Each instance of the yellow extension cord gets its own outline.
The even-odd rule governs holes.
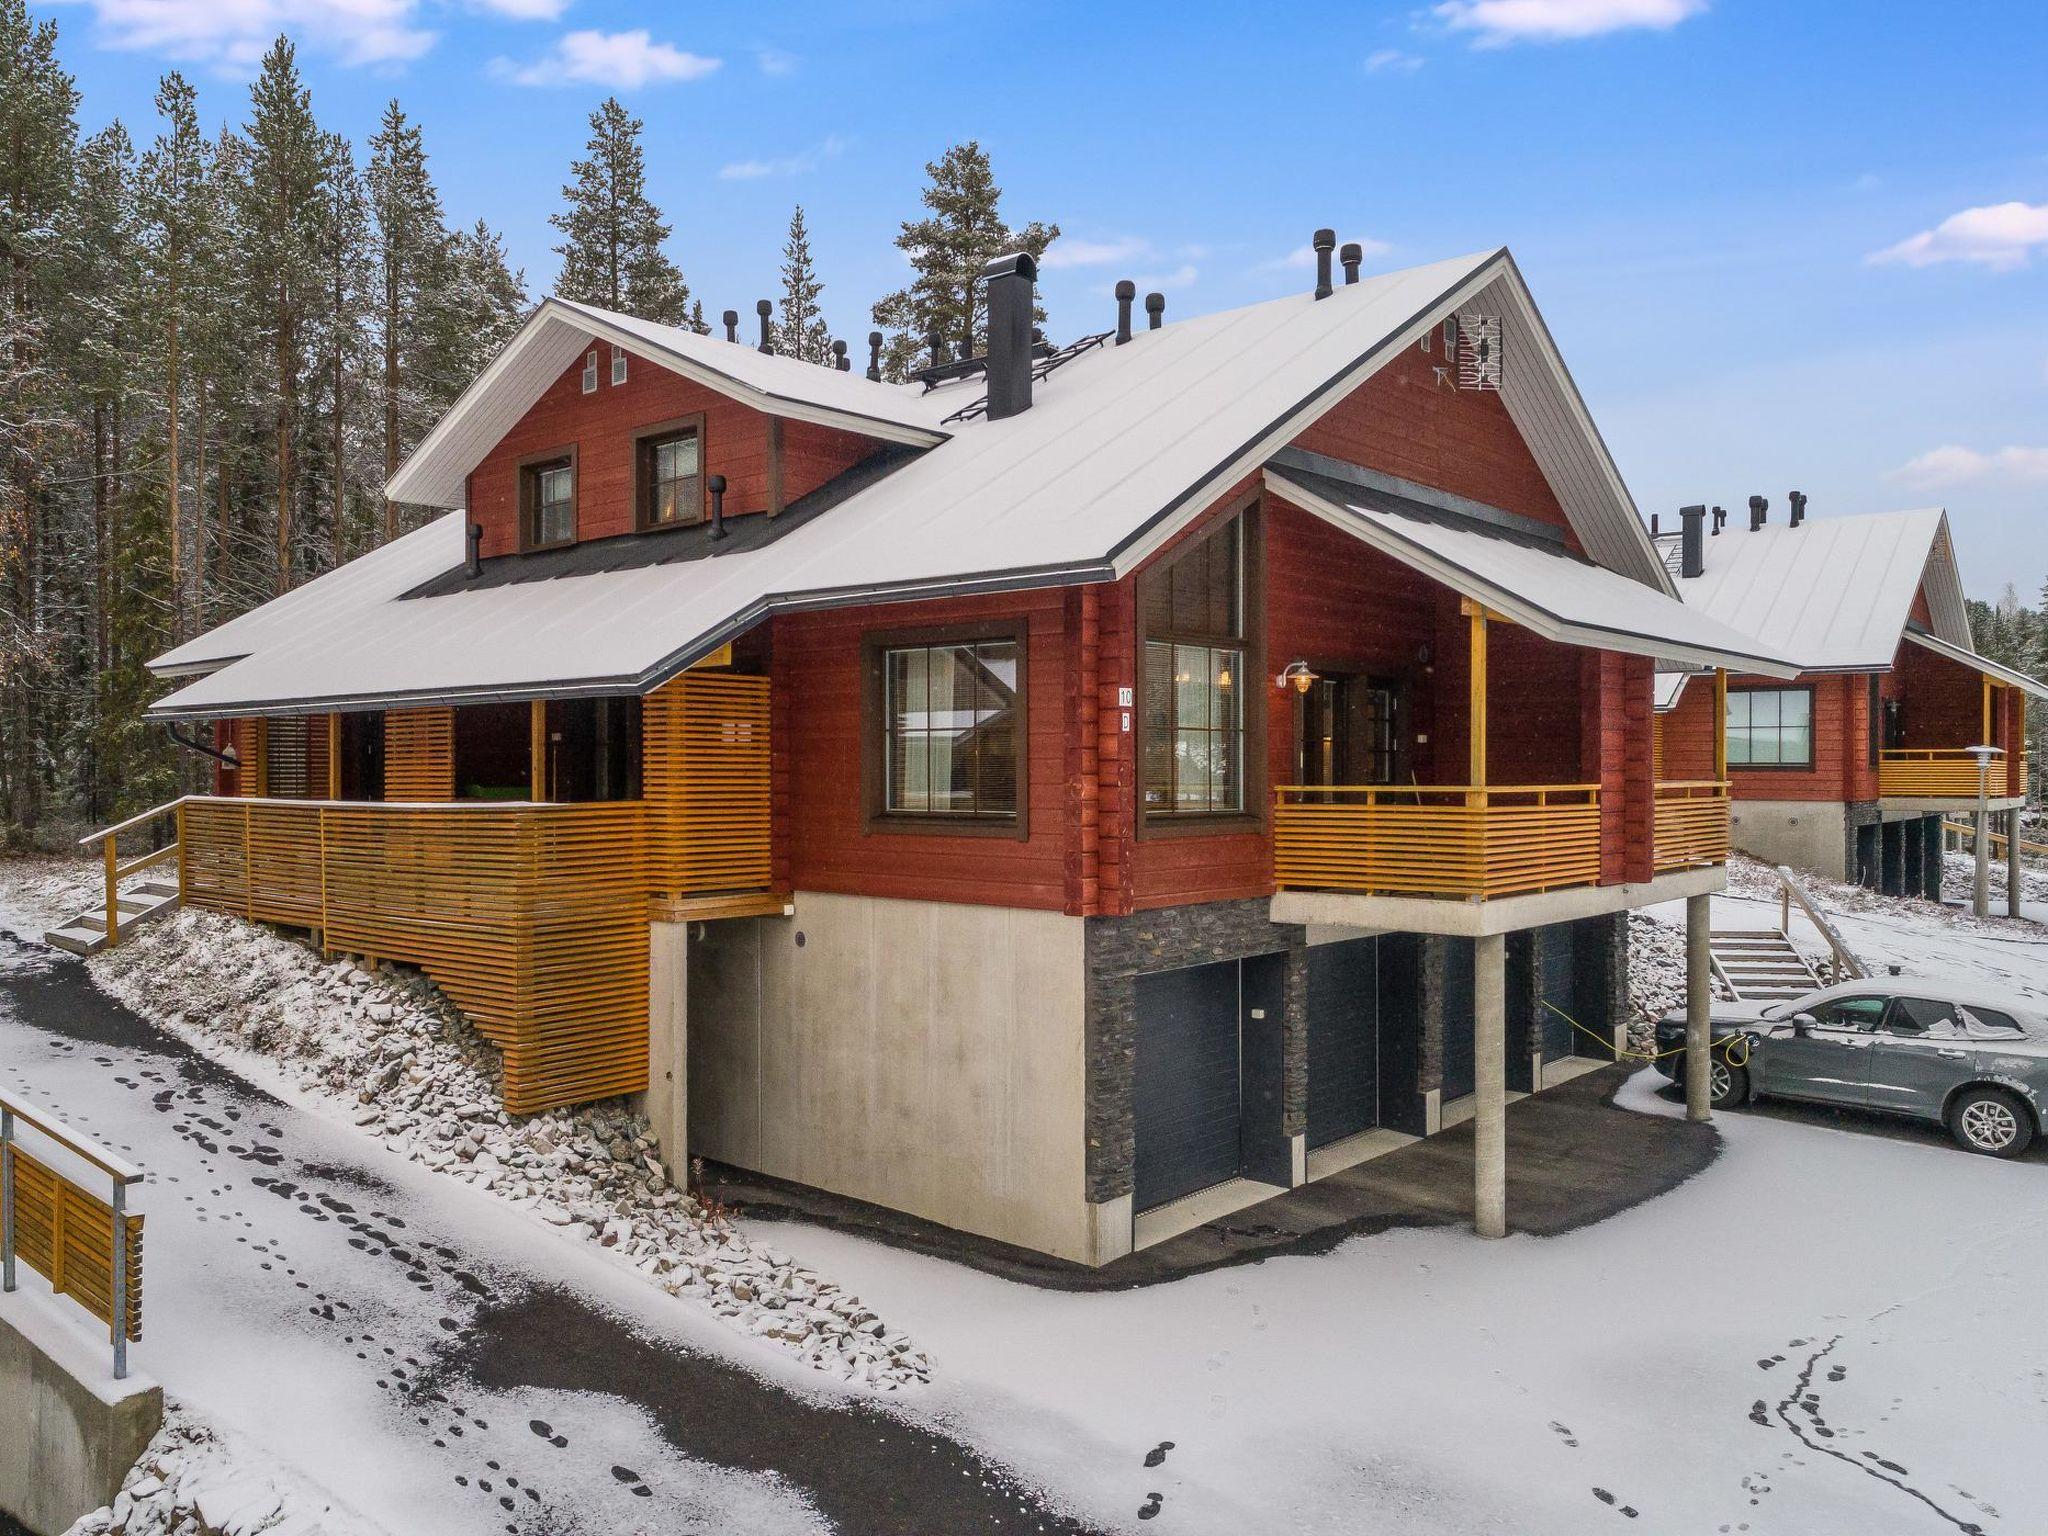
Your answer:
[[[1584,1034],[1615,1054],[1617,1060],[1633,1060],[1651,1064],[1666,1057],[1684,1054],[1686,1047],[1682,1045],[1664,1052],[1640,1052],[1615,1048],[1612,1041],[1587,1028],[1546,999],[1539,999],[1542,1005]],[[1720,1049],[1723,1060],[1731,1068],[1745,1067],[1750,1057],[1751,1044],[1748,1036],[1739,1033],[1724,1041]],[[1709,1055],[1714,1050],[1710,1044]]]

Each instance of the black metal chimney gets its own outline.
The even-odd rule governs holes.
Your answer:
[[[480,548],[484,530],[480,524],[472,522],[466,526],[466,553],[465,570],[468,578],[474,579],[481,575]]]
[[[1317,278],[1314,296],[1318,301],[1333,294],[1331,258],[1336,242],[1335,230],[1326,228],[1314,231],[1313,244],[1316,256]]]
[[[988,338],[986,351],[987,417],[991,422],[1020,414],[1032,405],[1033,348],[1032,339],[1036,262],[1028,253],[1015,253],[993,259],[983,270],[988,318]]]
[[[934,329],[927,338],[930,352],[930,365],[934,368],[942,367],[948,362],[944,336],[938,329]]]
[[[870,355],[866,375],[869,380],[878,382],[882,380],[881,356],[884,338],[882,331],[876,330],[869,333],[868,339]]]
[[[1344,244],[1339,254],[1344,269],[1346,286],[1358,283],[1363,256],[1362,243],[1352,242]]]
[[[726,477],[721,474],[712,474],[706,482],[711,497],[711,525],[710,538],[721,539],[727,536],[723,521],[723,500],[727,487]]]
[[[1788,493],[1788,501],[1790,509],[1790,526],[1796,528],[1803,523],[1808,498],[1805,492],[1795,490]]]
[[[834,359],[834,368],[838,371],[849,371],[848,348],[847,343],[842,339],[835,339],[830,346]]]
[[[1148,318],[1148,329],[1156,331],[1162,327],[1166,300],[1163,293],[1155,291],[1145,295],[1144,304]]]
[[[1117,345],[1128,343],[1132,338],[1132,307],[1137,293],[1134,281],[1126,279],[1117,281],[1114,291],[1117,304],[1117,321],[1115,339]]]
[[[757,350],[764,354],[773,354],[772,302],[766,299],[757,300],[756,311],[759,318],[760,338]]]
[[[1650,534],[1653,539],[1659,535],[1659,514],[1652,512],[1650,515]]]
[[[1702,505],[1693,505],[1680,508],[1681,530],[1681,577],[1692,578],[1702,576],[1704,567],[1704,550],[1703,525],[1707,509]]]
[[[1767,519],[1768,500],[1761,495],[1751,495],[1748,499],[1748,506],[1750,517],[1750,531],[1758,531],[1764,526]]]
[[[725,339],[729,342],[738,343],[737,329],[739,318],[738,310],[728,309],[721,314],[726,333]]]

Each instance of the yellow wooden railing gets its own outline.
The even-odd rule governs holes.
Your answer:
[[[1979,769],[1976,756],[1964,748],[1950,749],[1887,749],[1882,752],[1879,771],[1879,792],[1882,797],[1976,799],[1979,785]],[[1993,758],[1988,771],[1991,798],[2005,798],[2008,768],[2005,757]]]
[[[1478,899],[1598,882],[1600,870],[1599,786],[1592,784],[1488,787],[1283,786],[1275,790],[1274,861],[1278,888]]]
[[[1654,818],[1654,866],[1657,873],[1726,863],[1730,845],[1730,807],[1728,783],[1718,780],[1669,780],[1656,783]]]
[[[142,1171],[19,1096],[0,1091],[0,1288],[15,1291],[17,1261],[43,1274],[55,1294],[67,1295],[108,1328],[113,1351],[113,1375],[119,1380],[127,1375],[126,1345],[141,1338],[143,1216],[126,1211],[126,1190],[143,1179]],[[17,1136],[26,1125],[68,1157],[107,1176],[110,1199],[99,1198],[68,1175],[55,1157],[41,1159],[23,1150]]]
[[[100,850],[103,866],[102,881],[105,931],[107,947],[114,947],[120,941],[119,882],[133,874],[167,863],[177,858],[179,850],[173,843],[125,861],[118,855],[121,835],[143,831],[176,811],[176,801],[140,813],[124,821],[92,833],[79,840],[79,847]]]

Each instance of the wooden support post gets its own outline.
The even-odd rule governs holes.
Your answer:
[[[544,700],[537,699],[532,701],[530,708],[530,799],[536,803],[549,799],[547,778],[548,738],[547,706]]]
[[[1714,711],[1715,716],[1714,739],[1714,778],[1718,781],[1726,781],[1728,772],[1727,767],[1726,721],[1727,717],[1727,672],[1725,668],[1715,668]]]
[[[1982,733],[1979,741],[1987,745],[1996,744],[1996,738],[1994,734],[1993,681],[1987,673],[1981,677],[1982,716]]]
[[[327,717],[327,787],[326,796],[329,800],[338,801],[342,798],[342,715],[337,712],[330,712]]]
[[[102,840],[104,858],[105,922],[106,948],[111,949],[118,943],[119,933],[118,892],[118,838],[110,834]]]
[[[1468,618],[1470,655],[1469,672],[1469,783],[1476,788],[1484,788],[1487,781],[1487,615],[1484,608],[1468,601],[1464,608]]]

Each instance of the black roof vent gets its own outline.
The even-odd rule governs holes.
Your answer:
[[[1808,498],[1805,492],[1795,490],[1788,493],[1788,500],[1790,511],[1790,527],[1799,527],[1804,521]]]
[[[1120,346],[1132,340],[1132,308],[1137,292],[1135,283],[1128,279],[1117,281],[1114,291],[1117,304],[1116,344]]]
[[[1702,504],[1680,508],[1681,530],[1681,556],[1680,575],[1686,579],[1703,575],[1704,557],[1703,523],[1707,510]]]
[[[1315,231],[1313,239],[1317,270],[1317,279],[1314,296],[1318,301],[1333,294],[1331,258],[1336,244],[1335,230],[1326,228]]]
[[[727,309],[721,314],[726,333],[725,339],[729,342],[737,343],[738,339],[737,330],[739,319],[739,311],[732,309]]]
[[[1761,495],[1751,495],[1748,499],[1748,507],[1750,519],[1750,531],[1758,531],[1764,526],[1767,519],[1768,500]]]
[[[868,338],[869,348],[869,361],[865,376],[872,381],[880,382],[882,378],[881,355],[884,338],[881,330],[870,331]]]
[[[757,350],[764,354],[772,354],[774,350],[772,319],[773,305],[768,299],[757,300],[756,308],[760,327],[760,339]]]
[[[849,371],[850,367],[847,343],[842,339],[835,339],[830,346],[834,360],[833,366],[836,370],[842,372]]]
[[[1717,536],[1726,522],[1727,514],[1724,508],[1717,505],[1711,509],[1711,533]]]
[[[1356,284],[1359,280],[1363,256],[1362,244],[1358,242],[1345,243],[1339,254],[1345,275],[1344,280],[1346,285]]]
[[[1162,327],[1166,300],[1163,293],[1155,291],[1145,295],[1144,304],[1148,318],[1148,329],[1156,331]]]

